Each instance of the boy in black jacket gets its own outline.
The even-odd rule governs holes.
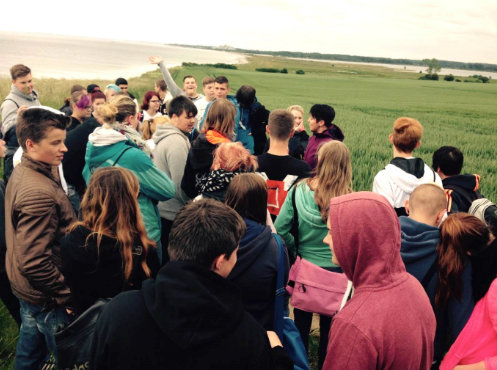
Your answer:
[[[294,369],[274,332],[267,332],[244,310],[240,295],[235,285],[225,279],[235,265],[238,245],[245,232],[245,224],[236,212],[220,202],[206,199],[187,204],[177,215],[170,234],[169,245],[170,262],[159,271],[156,280],[147,280],[143,285],[142,290],[120,294],[109,303],[98,320],[93,343],[90,368],[95,369],[280,369]]]

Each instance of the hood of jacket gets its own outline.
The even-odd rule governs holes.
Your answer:
[[[187,262],[177,262],[170,262],[160,270],[155,280],[148,280],[143,283],[142,291],[146,307],[153,319],[165,335],[183,349],[190,349],[202,347],[208,343],[218,341],[223,337],[231,334],[242,318],[244,311],[238,288],[232,283],[204,267]]]
[[[314,197],[314,191],[312,191],[306,182],[298,185],[297,184],[295,198],[296,196],[296,204],[299,220],[301,217],[306,220],[306,222],[310,224],[314,227],[323,228],[323,222],[320,211],[315,202]],[[290,192],[287,196],[291,196]]]
[[[383,288],[389,285],[399,283],[400,279],[407,277],[405,267],[400,254],[400,227],[397,215],[392,207],[384,197],[378,194],[369,192],[359,192],[333,198],[330,203],[330,214],[329,218],[334,251],[341,268],[352,283],[356,290],[367,289]]]
[[[480,176],[475,174],[465,174],[461,175],[456,175],[448,177],[442,180],[444,188],[453,185],[464,189],[469,192],[473,192],[478,191],[479,187],[480,180]]]
[[[18,89],[14,84],[13,86],[12,84],[10,93],[16,96],[29,101],[32,102],[34,102],[38,100],[38,93],[34,90],[29,94],[25,94]]]
[[[172,124],[170,123],[165,123],[156,126],[156,130],[152,138],[154,143],[157,145],[161,141],[166,138],[173,135],[178,135],[178,139],[179,138],[183,139],[187,144],[189,148],[190,146],[189,140],[188,138],[182,131]]]
[[[85,159],[86,167],[90,169],[102,166],[103,163],[108,161],[109,165],[113,165],[120,153],[130,146],[135,147],[132,143],[128,141],[126,137],[113,129],[109,129],[102,127],[98,127],[93,133],[89,135],[89,139],[86,150]]]
[[[200,133],[196,139],[192,143],[189,155],[190,162],[194,170],[202,169],[207,167],[210,168],[213,158],[212,153],[217,146],[217,145],[210,143],[207,139],[205,133]]]
[[[434,262],[437,258],[436,248],[440,240],[440,232],[438,228],[433,226],[418,222],[406,216],[400,216],[399,220],[401,228],[401,256],[406,266],[407,271],[413,275],[421,282]]]
[[[342,131],[337,125],[333,124],[331,124],[329,128],[325,131],[321,133],[313,133],[316,138],[316,139],[323,140],[323,139],[327,141],[330,138],[334,140],[344,141],[344,135]]]
[[[272,234],[271,230],[268,226],[262,225],[255,221],[245,218],[244,219],[247,228],[245,236],[242,239],[239,245],[236,264],[229,276],[229,280],[235,280],[245,273],[245,271],[251,267],[263,252],[264,252],[272,238]]]
[[[425,183],[435,182],[437,177],[433,171],[419,158],[408,158],[410,159],[396,157],[385,167],[385,171],[395,184],[404,192],[409,194],[413,192],[416,187]]]

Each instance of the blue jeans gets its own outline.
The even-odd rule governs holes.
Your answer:
[[[17,345],[16,354],[15,369],[39,369],[42,364],[47,361],[51,352],[57,360],[57,353],[54,335],[63,325],[71,320],[64,307],[57,307],[46,311],[42,306],[31,304],[19,298],[21,319],[20,336]]]

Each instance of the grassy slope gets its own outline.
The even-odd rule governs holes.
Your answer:
[[[354,190],[370,190],[374,176],[391,159],[391,148],[387,138],[395,118],[405,115],[419,119],[425,129],[421,147],[416,153],[430,164],[433,151],[443,145],[459,146],[465,154],[465,171],[482,175],[481,191],[491,199],[497,200],[497,160],[495,144],[497,140],[496,120],[497,114],[497,84],[479,84],[438,81],[419,81],[417,73],[409,73],[373,66],[293,60],[276,57],[255,56],[249,58],[249,63],[239,66],[239,70],[224,70],[199,66],[173,70],[173,75],[180,86],[182,76],[192,74],[199,82],[206,75],[227,75],[233,91],[243,84],[250,84],[256,88],[259,100],[269,109],[284,108],[290,105],[301,104],[307,113],[313,103],[330,103],[337,112],[335,123],[341,127],[346,137],[345,141],[353,154]],[[82,81],[45,79],[36,81],[36,88],[40,94],[42,103],[56,108],[60,107],[72,84],[77,83],[85,85],[95,82],[102,86],[113,81]],[[0,368],[10,368],[16,341],[17,329],[4,307],[0,304]],[[161,77],[159,72],[151,72],[140,77],[129,79],[130,89],[133,93],[142,97],[146,90],[153,88],[154,81]],[[277,74],[254,72],[257,67],[288,68],[288,74]],[[0,97],[6,96],[10,85],[8,79],[0,79]],[[304,69],[306,75],[295,75],[296,69]]]

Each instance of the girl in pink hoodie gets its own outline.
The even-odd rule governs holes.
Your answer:
[[[442,370],[456,369],[461,370],[480,369],[493,370],[497,369],[497,279],[495,279],[491,285],[486,295],[477,304],[471,316],[466,325],[459,335],[442,362],[440,368]]]

